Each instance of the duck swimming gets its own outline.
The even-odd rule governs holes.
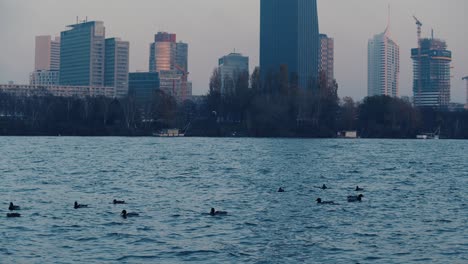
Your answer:
[[[7,213],[7,217],[10,218],[17,217],[21,217],[21,214],[17,213]]]
[[[356,186],[355,192],[356,191],[364,191],[364,189],[359,187],[360,186]]]
[[[214,216],[217,215],[227,215],[228,213],[224,211],[217,211],[213,208],[211,208],[210,215]]]
[[[360,202],[362,201],[362,197],[364,197],[364,195],[360,194],[357,196],[348,196],[347,198],[348,202]]]
[[[132,217],[136,217],[140,215],[137,213],[127,213],[127,211],[126,210],[122,210],[121,215],[123,218]]]
[[[9,208],[8,208],[10,211],[15,210],[20,210],[20,206],[15,205],[11,202],[10,201]]]
[[[113,204],[125,204],[125,201],[123,200],[118,200],[114,199],[113,202]]]
[[[281,186],[278,190],[278,192],[285,192],[285,191]]]
[[[332,201],[322,201],[322,199],[321,198],[317,198],[317,204],[336,204]]]
[[[88,206],[89,205],[82,204],[78,204],[77,201],[75,201],[74,206],[75,209],[83,208],[87,208]]]

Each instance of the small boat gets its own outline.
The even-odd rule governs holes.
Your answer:
[[[153,133],[153,136],[158,137],[184,137],[185,135],[184,133],[180,133],[182,132],[178,129],[164,129],[156,133]]]

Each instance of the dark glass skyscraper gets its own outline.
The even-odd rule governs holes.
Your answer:
[[[318,17],[316,0],[261,0],[260,42],[260,67],[263,79],[279,72],[280,66],[286,65],[291,76],[297,74],[300,88],[309,88],[317,79],[318,73],[319,51],[320,46]]]

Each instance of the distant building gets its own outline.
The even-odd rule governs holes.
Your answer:
[[[55,86],[59,85],[59,71],[53,70],[54,71],[48,70],[37,70],[30,74],[30,85],[37,86]]]
[[[129,66],[129,42],[121,40],[117,38],[111,38],[105,40],[105,59],[104,86],[109,87],[115,87],[116,98],[122,98],[128,95],[129,83],[128,84]]]
[[[85,22],[87,21],[68,26],[69,30],[61,32],[60,59],[60,79],[59,83],[62,85],[83,86],[91,86],[100,87],[104,86],[104,69],[105,47],[105,28],[103,22],[99,21]]]
[[[334,39],[329,37],[324,34],[320,34],[320,41],[319,64],[319,74],[324,75],[327,81],[327,84],[330,88],[334,82]]]
[[[451,51],[447,50],[447,46],[445,41],[431,38],[432,39],[422,39],[420,42],[421,49],[415,48],[411,50],[411,57],[413,60],[413,67],[414,79],[413,83],[414,105],[420,107],[448,107],[450,103],[451,89],[451,67],[452,55]]]
[[[7,85],[0,85],[0,91],[18,96],[44,96],[51,95],[61,97],[81,97],[79,98],[102,96],[112,98],[114,97],[114,89],[111,87],[104,87],[82,86],[67,86],[57,85],[53,86],[47,85],[29,85],[9,84]]]
[[[383,33],[376,35],[368,41],[368,96],[385,95],[395,97],[399,97],[399,85],[400,63],[400,52],[398,44],[391,39],[389,26],[388,24],[386,29]]]
[[[36,36],[35,41],[35,63],[34,72],[30,74],[30,85],[58,85],[59,81],[60,55],[60,38],[56,37],[55,40],[52,40],[51,36]]]
[[[150,72],[158,72],[160,80],[160,89],[166,93],[172,95],[179,101],[183,101],[190,98],[192,94],[191,84],[188,80],[188,44],[181,42],[177,42],[176,34],[164,32],[159,32],[155,35],[154,42],[150,46],[149,69]]]
[[[55,40],[52,40],[51,36],[36,36],[35,41],[35,66],[34,71],[58,71],[60,66],[60,38],[56,37]]]
[[[184,77],[182,72],[175,70],[170,71],[159,71],[160,83],[160,89],[165,93],[174,97],[177,101],[181,102],[185,100],[190,99],[192,95],[192,83],[187,81]]]
[[[299,86],[304,89],[310,88],[316,83],[318,75],[319,51],[319,28],[317,6],[317,0],[260,0],[260,66],[262,79],[266,80],[279,73],[281,67],[286,65],[290,75],[294,75],[298,76]]]
[[[142,104],[150,102],[153,95],[155,91],[159,89],[160,86],[159,73],[155,72],[136,72],[134,73],[129,73],[129,94],[132,95],[139,104]]]
[[[218,68],[220,73],[221,81],[221,94],[224,95],[233,91],[228,91],[234,87],[235,87],[235,83],[238,76],[243,73],[249,73],[249,57],[243,56],[239,53],[231,53],[219,59]]]

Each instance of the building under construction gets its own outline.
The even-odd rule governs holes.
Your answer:
[[[413,84],[414,98],[414,105],[420,107],[447,107],[450,102],[451,95],[450,91],[451,87],[451,69],[452,53],[447,48],[446,42],[442,40],[432,38],[428,39],[419,39],[419,47],[411,50],[411,54],[414,64],[414,80]]]

